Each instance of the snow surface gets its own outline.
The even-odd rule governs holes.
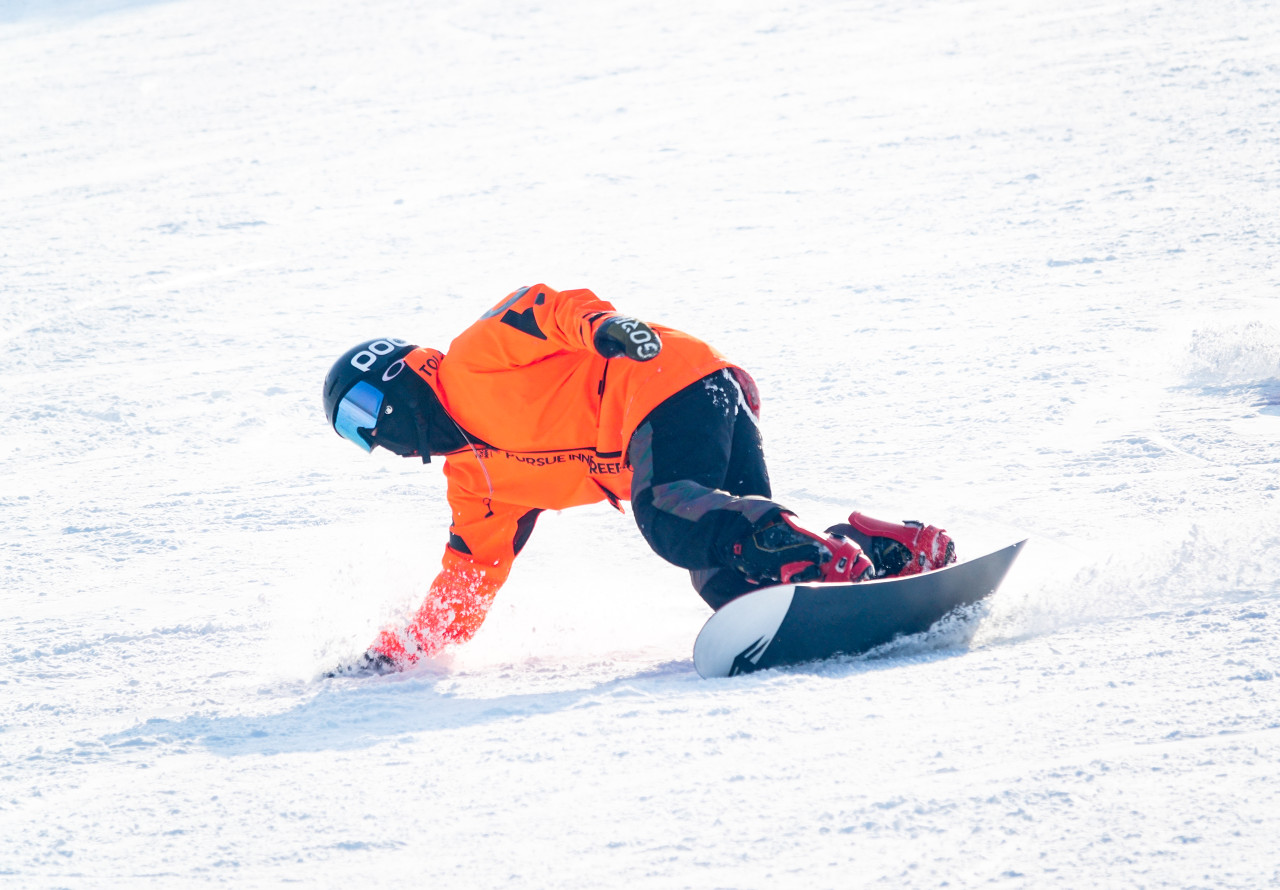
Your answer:
[[[239,885],[470,887],[1280,887],[1280,272],[1280,10],[1274,2],[909,0],[568,3],[378,0],[0,0],[0,885],[18,887]],[[701,334],[758,376],[775,493],[816,525],[853,509],[944,524],[969,555],[1030,535],[1034,541],[984,615],[870,656],[716,682],[697,679],[689,650],[707,611],[680,573],[649,553],[629,519],[603,507],[546,515],[477,639],[439,662],[395,678],[325,681],[319,675],[417,602],[438,565],[448,515],[438,468],[356,451],[325,428],[318,388],[332,359],[356,341],[389,333],[440,347],[506,292],[533,282],[592,288],[628,312]]]

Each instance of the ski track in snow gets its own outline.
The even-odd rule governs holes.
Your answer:
[[[1280,13],[1274,4],[911,2],[565,5],[497,3],[0,0],[0,598],[0,885],[30,887],[239,885],[529,887],[1280,886],[1280,571],[1280,296],[1276,158],[1280,156]],[[1033,538],[999,595],[967,615],[868,655],[726,680],[698,680],[689,652],[707,611],[679,572],[650,554],[629,518],[602,506],[546,515],[475,641],[403,676],[325,681],[319,675],[417,604],[436,568],[449,516],[438,470],[350,449],[325,429],[317,391],[332,358],[362,338],[389,334],[440,347],[506,292],[533,282],[592,288],[627,312],[700,334],[757,376],[775,494],[817,525],[859,510],[945,524],[965,555]]]

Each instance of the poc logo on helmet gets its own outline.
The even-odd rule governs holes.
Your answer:
[[[397,338],[386,338],[369,342],[361,351],[355,354],[350,360],[351,365],[363,372],[369,371],[381,356],[385,356],[395,351],[396,349],[410,345],[407,341]]]

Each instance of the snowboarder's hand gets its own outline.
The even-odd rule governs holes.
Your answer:
[[[629,359],[642,362],[651,360],[658,355],[662,347],[661,340],[657,333],[645,323],[631,317],[615,316],[603,321],[595,331],[593,342],[598,353],[606,358],[612,358],[624,356]]]

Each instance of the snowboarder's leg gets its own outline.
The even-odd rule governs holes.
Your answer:
[[[722,487],[726,491],[741,496],[753,495],[771,497],[771,488],[764,456],[761,434],[753,411],[740,405],[734,422],[727,469]],[[732,567],[719,565],[707,569],[694,569],[690,572],[692,584],[701,597],[715,610],[734,599],[762,585]]]
[[[718,371],[671,396],[651,412],[632,435],[627,455],[633,469],[632,505],[638,527],[652,548],[664,559],[690,570],[707,570],[721,566],[723,551],[768,513],[781,508],[769,499],[770,489],[759,433],[753,416],[742,407],[736,382],[724,371]]]
[[[785,508],[769,499],[770,488],[757,421],[737,382],[728,371],[720,371],[678,392],[651,413],[633,435],[627,454],[633,467],[632,503],[637,523],[646,539],[660,556],[691,571],[691,580],[701,596],[715,609],[762,584],[809,580],[858,580],[872,567],[850,540],[810,532],[799,526]]]

